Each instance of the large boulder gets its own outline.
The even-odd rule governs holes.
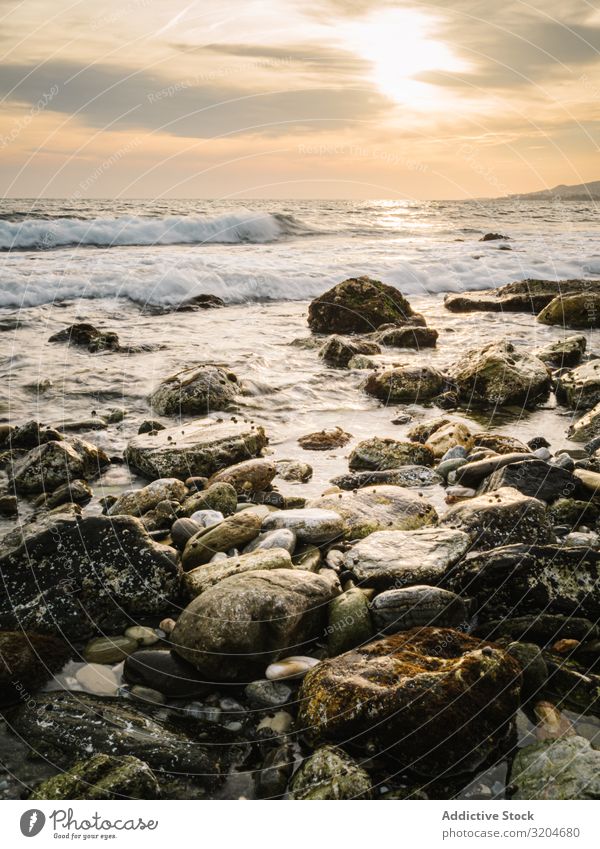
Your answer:
[[[438,584],[449,570],[468,552],[471,537],[459,530],[434,527],[407,531],[381,531],[373,533],[358,542],[345,554],[344,565],[362,586],[383,590],[393,587],[402,587],[420,584]]]
[[[87,348],[88,352],[95,353],[105,351],[121,351],[118,335],[114,332],[101,330],[89,323],[77,323],[67,327],[49,337],[48,341],[52,343],[62,342],[79,347]]]
[[[5,592],[0,597],[0,628],[10,629],[21,628],[73,638],[86,637],[97,631],[111,633],[143,614],[165,615],[177,597],[181,572],[174,549],[153,542],[138,519],[128,516],[80,516],[65,513],[49,515],[38,521],[12,531],[0,543],[0,572]]]
[[[426,365],[418,366],[408,365],[389,369],[381,372],[375,372],[368,377],[364,387],[366,392],[383,402],[392,404],[396,403],[424,401],[429,400],[442,392],[444,385],[444,379],[441,373],[432,367]]]
[[[184,480],[192,476],[209,476],[226,467],[259,456],[268,441],[263,428],[239,421],[224,422],[209,420],[199,420],[184,426],[178,426],[136,436],[129,443],[125,451],[125,460],[150,479],[174,477]]]
[[[215,745],[215,741],[205,729],[199,737],[198,729],[185,728],[164,717],[164,711],[119,698],[108,698],[77,692],[44,693],[32,697],[11,716],[11,729],[29,744],[32,750],[59,765],[71,767],[74,760],[86,758],[93,753],[120,757],[133,756],[142,760],[152,769],[177,774],[191,774],[204,785],[214,785],[226,774],[230,763],[241,755],[239,749],[231,739],[228,745]]]
[[[349,468],[354,471],[371,471],[397,469],[407,465],[433,466],[434,456],[433,451],[428,447],[412,441],[375,437],[358,443],[349,456]]]
[[[485,311],[504,312],[521,312],[537,314],[558,295],[584,291],[593,291],[600,293],[600,281],[572,280],[556,281],[533,279],[526,279],[507,284],[496,289],[476,291],[467,293],[449,293],[444,300],[445,307],[453,312]]]
[[[329,338],[322,347],[319,352],[319,356],[329,365],[336,368],[346,368],[352,358],[358,355],[376,355],[381,353],[381,348],[376,342],[362,339],[347,339],[334,335]]]
[[[600,799],[600,751],[594,748],[588,739],[580,736],[569,736],[562,738],[545,740],[519,749],[512,764],[509,778],[510,798],[524,800],[565,800]]]
[[[0,631],[0,707],[17,702],[44,685],[53,675],[61,669],[69,658],[72,650],[68,643],[56,637],[19,630],[19,631]]]
[[[176,478],[166,478],[157,480],[140,489],[122,492],[107,511],[108,515],[128,515],[141,516],[153,509],[162,501],[169,500],[180,502],[185,498],[187,491],[183,482]]]
[[[249,681],[261,676],[270,662],[287,653],[297,654],[300,646],[321,636],[325,628],[328,602],[340,592],[339,584],[331,578],[302,570],[274,569],[247,572],[224,579],[195,598],[181,614],[171,635],[171,642],[174,650],[212,680],[235,681]]]
[[[561,376],[558,381],[556,392],[559,401],[574,409],[587,410],[596,406],[600,401],[600,360],[596,359],[586,363]]]
[[[149,401],[154,412],[163,415],[207,415],[212,412],[231,409],[240,390],[237,378],[232,372],[220,366],[208,364],[187,368],[163,380],[150,396]]]
[[[530,613],[569,614],[587,617],[596,622],[600,616],[600,599],[598,592],[600,577],[600,553],[589,548],[553,545],[532,545],[529,538],[525,543],[504,546],[480,553],[470,554],[456,567],[448,580],[449,585],[458,592],[466,593],[474,599],[476,612],[480,621],[490,621],[505,616],[522,616]]]
[[[204,564],[185,573],[183,577],[183,585],[189,597],[194,598],[221,581],[231,576],[253,571],[263,570],[292,568],[292,560],[288,551],[281,548],[274,548],[266,550],[258,550]]]
[[[487,344],[481,348],[469,350],[448,369],[448,377],[455,386],[461,401],[468,406],[478,406],[515,405],[529,406],[541,399],[547,397],[550,387],[550,372],[543,362],[527,351],[517,350],[513,344],[506,339]]]
[[[104,468],[111,462],[103,450],[79,438],[73,438],[69,440],[57,440],[45,442],[33,448],[24,456],[15,462],[11,470],[11,485],[18,492],[26,494],[51,492],[60,486],[76,479],[88,479],[99,475]]]
[[[420,316],[416,317],[406,298],[395,288],[368,277],[346,279],[311,302],[308,313],[308,322],[312,332],[327,333],[366,333],[374,330],[385,324],[414,324],[425,323]]]
[[[322,662],[306,675],[300,693],[299,724],[315,742],[351,742],[353,746],[369,747],[378,752],[389,752],[397,766],[428,775],[474,770],[486,761],[503,741],[519,703],[521,676],[517,663],[501,649],[453,630],[425,627],[395,635]]]
[[[553,535],[546,516],[546,505],[540,500],[524,495],[514,488],[507,487],[496,490],[492,493],[479,496],[457,504],[450,508],[440,521],[441,526],[461,529],[473,538],[473,547],[481,549],[490,549],[506,544],[523,542],[531,544],[537,542],[541,544],[553,541]]]
[[[355,492],[341,492],[323,496],[308,503],[308,507],[334,511],[340,515],[343,521],[343,533],[346,539],[356,539],[363,538],[376,531],[385,530],[409,530],[437,523],[437,513],[432,504],[412,491],[402,487],[381,485],[366,488]]]
[[[537,320],[543,324],[554,325],[571,328],[594,328],[600,326],[600,292],[584,292],[576,294],[561,295],[553,299],[537,316]]]

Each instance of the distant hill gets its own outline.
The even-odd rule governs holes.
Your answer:
[[[600,200],[600,180],[576,185],[559,185],[551,189],[523,194],[517,194],[509,196],[512,198],[532,200],[550,200],[554,199],[569,200]]]

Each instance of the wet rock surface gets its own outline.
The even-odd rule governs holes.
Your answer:
[[[240,388],[236,375],[219,366],[213,365],[205,365],[185,369],[165,379],[150,396],[150,403],[153,410],[160,415],[207,415],[213,411],[229,410],[233,405]]]
[[[311,331],[321,333],[369,333],[384,324],[401,324],[406,323],[415,316],[409,303],[398,289],[367,277],[349,279],[335,286],[310,303],[308,315],[308,321]]]

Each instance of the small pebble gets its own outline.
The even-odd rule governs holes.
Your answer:
[[[176,621],[171,618],[164,618],[159,624],[159,628],[163,631],[166,636],[170,635],[174,629],[176,625]]]
[[[136,640],[138,644],[146,646],[155,644],[160,638],[155,629],[144,626],[131,626],[125,630],[125,636],[131,639]]]
[[[268,666],[265,674],[267,679],[273,680],[303,678],[308,672],[312,668],[317,665],[320,661],[315,658],[304,656],[291,656],[273,663]]]
[[[245,689],[245,693],[250,703],[259,707],[272,708],[282,706],[290,700],[292,695],[292,690],[290,686],[280,681],[272,681],[265,679],[252,682],[247,685]]]
[[[552,645],[552,651],[556,652],[560,654],[567,654],[578,648],[580,644],[579,640],[571,639],[561,639]]]
[[[257,731],[266,728],[271,730],[277,734],[284,734],[288,731],[292,724],[293,720],[292,716],[287,711],[280,711],[270,717],[266,717],[257,725]]]
[[[131,687],[130,692],[132,696],[141,701],[152,704],[164,704],[166,700],[165,696],[157,690],[140,685],[135,685]]]
[[[91,640],[86,646],[84,652],[84,659],[90,663],[110,664],[119,662],[125,657],[135,651],[138,647],[138,642],[130,637],[120,635],[112,637],[102,637]]]

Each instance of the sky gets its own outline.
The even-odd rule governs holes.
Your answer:
[[[391,198],[428,199],[493,197],[600,179],[600,6],[585,0],[445,0],[435,3],[373,0],[117,0],[0,0],[0,197],[131,198]]]

